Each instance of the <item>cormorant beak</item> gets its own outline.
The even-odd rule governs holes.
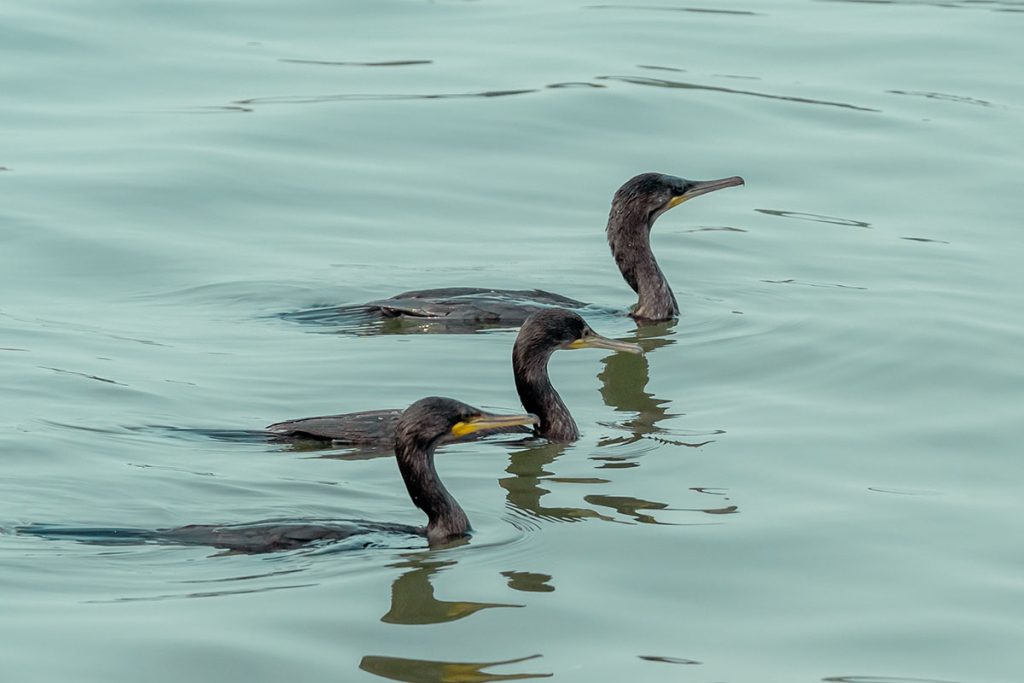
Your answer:
[[[690,199],[713,191],[730,187],[744,185],[744,181],[742,177],[736,176],[721,179],[705,181],[689,181],[689,184],[683,194],[673,197],[669,202],[667,208],[672,208]]]
[[[636,354],[643,354],[643,348],[638,344],[620,341],[601,336],[591,331],[584,332],[583,336],[569,343],[566,348],[570,349],[595,348],[606,349]]]
[[[465,419],[455,424],[451,429],[451,434],[457,438],[462,438],[482,431],[507,430],[512,428],[539,424],[539,418],[533,414],[499,415],[485,413]]]

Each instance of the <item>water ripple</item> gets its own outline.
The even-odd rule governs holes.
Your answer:
[[[695,660],[666,656],[644,655],[637,655],[641,659],[647,661],[666,663],[681,665],[700,665],[702,662]]]
[[[109,599],[85,600],[83,604],[108,604],[163,601],[170,600],[221,597],[265,593],[275,591],[314,587],[319,584],[313,583],[297,584],[275,586],[270,586],[247,589],[234,589],[215,591],[206,591],[176,594],[171,593],[149,596],[120,597]]]
[[[830,224],[853,227],[866,228],[870,229],[873,226],[868,222],[824,215],[812,213],[770,209],[755,209],[757,212],[778,217],[792,218]]]
[[[854,675],[852,676],[834,676],[826,677],[820,680],[829,683],[959,683],[946,679],[933,679],[902,677],[872,676],[862,676]]]
[[[430,93],[422,94],[382,93],[378,94],[368,93],[353,93],[322,95],[271,96],[250,98],[233,101],[238,105],[267,104],[299,104],[356,101],[380,101],[425,100],[504,97],[539,92],[537,88],[496,90],[459,93]]]
[[[41,369],[50,370],[57,373],[77,376],[89,379],[120,386],[128,386],[128,385],[112,379],[86,373],[47,366],[37,366]]]
[[[903,236],[898,239],[923,243],[950,244],[948,241],[928,238]]]
[[[834,288],[860,290],[867,290],[867,287],[842,284],[838,283],[820,283],[801,281],[790,278],[791,279],[771,280],[761,280],[761,282],[772,284],[791,284],[805,286],[827,288]]]
[[[539,658],[543,655],[538,654],[530,656],[507,660],[488,662],[465,662],[422,660],[387,656],[367,655],[362,658],[358,668],[366,672],[386,679],[411,683],[421,683],[467,681],[482,683],[492,681],[515,680],[534,678],[551,677],[553,673],[527,673],[501,674],[487,673],[484,669],[499,666],[505,666]]]
[[[727,10],[712,8],[649,5],[645,6],[624,5],[611,4],[605,4],[601,5],[589,5],[584,7],[587,9],[619,9],[649,11],[684,12],[696,13],[734,15],[745,16],[756,16],[760,14],[754,11],[742,10]]]
[[[1024,12],[1024,5],[1017,2],[1002,2],[995,0],[980,2],[976,0],[852,0],[817,0],[821,2],[841,2],[855,4],[884,5],[897,5],[911,7],[945,8],[966,9],[983,9],[991,11],[1012,12]]]
[[[281,58],[280,62],[287,63],[332,66],[384,67],[408,66],[432,64],[434,60],[421,59],[399,60],[372,62],[346,61],[313,60],[305,59],[297,59]]]
[[[775,94],[717,86],[706,85],[672,80],[629,76],[600,76],[599,79],[610,80],[639,85],[668,88],[699,90],[742,95],[806,104],[836,107],[858,111],[878,113],[882,110],[847,103],[811,98]]]
[[[886,93],[901,95],[921,97],[938,100],[966,104],[985,107],[992,107],[1001,106],[985,100],[970,97],[951,94],[928,91],[887,90]]]

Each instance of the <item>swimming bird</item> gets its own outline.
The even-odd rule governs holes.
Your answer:
[[[606,230],[608,242],[614,259],[624,279],[639,298],[628,314],[638,321],[653,322],[673,319],[679,315],[678,303],[651,249],[650,233],[656,219],[670,209],[692,198],[714,191],[744,184],[743,178],[736,176],[706,181],[695,181],[658,173],[645,173],[633,177],[621,186],[613,197]],[[301,322],[338,322],[352,318],[400,319],[425,324],[442,331],[468,331],[485,326],[514,326],[520,324],[534,311],[553,306],[578,309],[587,305],[583,302],[542,290],[509,290],[461,287],[408,291],[389,298],[358,305],[312,309],[286,314],[287,318]]]
[[[644,350],[639,345],[607,338],[597,334],[578,313],[561,308],[536,311],[522,325],[513,347],[512,364],[516,387],[525,410],[538,416],[539,423],[534,430],[535,435],[555,442],[571,442],[579,438],[579,430],[571,415],[550,381],[547,368],[551,354],[560,349],[600,348],[641,354]],[[328,440],[340,445],[364,445],[383,450],[390,449],[401,410],[394,409],[305,418],[276,423],[266,427],[273,435],[301,439]]]
[[[56,527],[45,525],[32,525],[19,528],[19,532],[50,538],[68,538],[96,544],[115,544],[144,542],[210,546],[235,552],[260,553],[292,549],[316,542],[335,541],[365,536],[369,545],[379,534],[425,536],[431,546],[446,544],[470,534],[471,526],[464,510],[443,484],[434,466],[434,450],[443,442],[467,439],[481,431],[536,424],[537,416],[526,414],[504,415],[491,414],[451,398],[429,397],[417,401],[404,411],[397,422],[394,450],[400,473],[412,503],[427,515],[428,521],[425,527],[357,520],[335,522],[271,520],[248,524],[226,525],[196,525],[154,530],[117,528],[109,529]]]

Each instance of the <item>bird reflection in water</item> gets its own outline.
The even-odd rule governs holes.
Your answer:
[[[535,525],[537,519],[573,522],[585,519],[652,524],[671,524],[657,520],[653,512],[701,512],[707,514],[728,514],[738,511],[734,505],[709,508],[674,508],[665,503],[632,496],[601,494],[583,495],[584,506],[546,506],[541,499],[552,491],[546,484],[607,485],[613,481],[602,477],[558,477],[551,466],[565,452],[567,444],[530,443],[510,453],[510,462],[506,470],[509,475],[498,482],[505,490],[508,505],[520,521],[524,518]],[[725,432],[718,430],[689,439],[678,439],[678,433],[658,424],[679,414],[670,412],[671,402],[646,391],[649,378],[648,353],[676,342],[671,338],[673,322],[637,326],[635,340],[644,350],[644,355],[614,354],[602,358],[603,368],[598,375],[601,382],[601,394],[605,404],[620,413],[632,413],[631,418],[603,425],[618,432],[598,440],[599,448],[631,446],[646,439],[656,443],[694,448],[706,445],[715,439],[705,438]],[[642,451],[633,446],[626,454],[592,455],[591,459],[602,463],[599,468],[608,469],[639,466],[635,460]],[[609,509],[618,514],[607,514]]]
[[[723,430],[715,430],[701,434],[691,434],[690,438],[682,439],[675,438],[672,432],[658,425],[662,421],[680,414],[668,412],[671,405],[669,400],[657,398],[646,390],[650,378],[648,354],[657,349],[674,344],[676,340],[670,337],[674,321],[637,327],[636,332],[636,341],[644,350],[645,354],[626,357],[619,353],[600,359],[605,368],[597,375],[601,382],[601,394],[605,404],[621,413],[634,413],[633,417],[619,422],[604,425],[628,433],[603,437],[598,444],[602,447],[630,445],[647,438],[663,444],[690,447],[704,446],[714,440],[706,437],[721,434]],[[604,456],[597,459],[613,462],[623,460],[612,456]]]
[[[639,523],[654,524],[681,525],[680,523],[659,521],[647,511],[697,512],[714,515],[735,513],[739,509],[734,505],[716,508],[672,508],[663,503],[656,503],[627,496],[595,495],[587,495],[583,499],[589,503],[600,506],[612,508],[622,516],[629,517]],[[698,522],[703,525],[709,522]]]
[[[442,561],[429,559],[431,555],[424,553],[406,555],[404,561],[390,566],[407,570],[394,580],[391,591],[391,606],[388,612],[381,617],[381,621],[392,624],[419,625],[443,623],[458,620],[485,609],[503,607],[523,607],[515,604],[460,601],[446,601],[435,598],[432,578],[439,572],[455,565],[456,561]]]
[[[553,577],[550,575],[530,572],[516,571],[504,571],[500,573],[508,579],[508,585],[510,589],[526,592],[552,592],[556,589],[551,583]]]
[[[606,521],[613,521],[610,517],[603,516],[590,508],[566,507],[546,507],[540,500],[551,491],[539,485],[542,480],[551,478],[552,472],[545,470],[546,466],[552,464],[566,449],[566,444],[543,443],[545,444],[527,445],[521,449],[510,453],[510,462],[506,470],[511,476],[500,479],[499,483],[506,491],[506,499],[512,510],[529,519],[535,518],[571,522],[597,517]],[[608,483],[608,480],[600,479],[592,483]]]
[[[483,670],[493,667],[516,664],[541,657],[539,654],[513,659],[489,662],[460,662],[423,660],[384,656],[368,655],[363,657],[359,666],[363,671],[391,680],[409,683],[486,683],[492,681],[501,681],[551,677],[553,673],[513,673],[507,674],[491,673]]]
[[[606,485],[612,483],[609,479],[594,477],[557,477],[549,468],[566,449],[565,444],[542,444],[527,446],[510,454],[510,463],[506,470],[511,476],[502,478],[499,483],[506,491],[507,504],[517,515],[515,522],[524,518],[535,524],[536,520],[574,522],[589,519],[597,519],[610,522],[623,522],[627,517],[631,522],[661,524],[652,515],[641,511],[680,511],[665,503],[629,496],[617,496],[601,494],[585,495],[582,500],[592,507],[574,506],[545,506],[541,499],[552,491],[541,483],[585,485]],[[599,507],[610,508],[618,513],[618,517],[602,513]]]

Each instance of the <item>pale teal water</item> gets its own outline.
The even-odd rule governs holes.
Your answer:
[[[1024,550],[1022,546],[1022,235],[1024,2],[725,2],[703,5],[512,2],[7,2],[0,5],[0,377],[5,388],[0,406],[0,655],[4,681],[482,681],[545,675],[564,681],[1019,681],[1024,670]],[[456,446],[439,455],[439,468],[478,529],[470,544],[449,550],[321,551],[226,557],[201,548],[92,546],[9,534],[25,522],[151,527],[283,517],[362,517],[419,524],[389,459],[341,461],[270,446],[185,438],[150,425],[252,429],[286,417],[401,405],[433,392],[508,410],[517,406],[507,361],[513,335],[352,337],[317,333],[273,315],[316,304],[355,302],[431,285],[541,287],[613,308],[633,302],[607,254],[603,231],[610,194],[628,176],[650,169],[698,178],[743,174],[747,187],[705,197],[662,217],[654,246],[685,311],[678,324],[641,330],[653,349],[644,360],[583,351],[556,355],[552,375],[585,435],[569,448],[488,443]],[[629,319],[605,315],[591,321],[604,335],[637,337]]]

